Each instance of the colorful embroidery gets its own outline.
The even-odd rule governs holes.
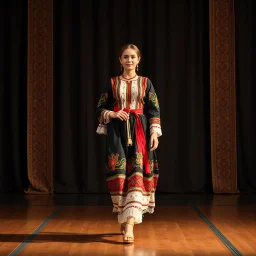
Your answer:
[[[144,104],[144,99],[146,91],[147,82],[147,78],[139,76],[138,80],[137,81],[129,82],[125,82],[118,78],[120,77],[115,77],[111,79],[112,89],[114,100],[114,101],[113,105],[119,107],[117,108],[127,107],[125,108],[130,108],[132,103],[133,108],[137,109],[138,108],[143,108]],[[135,90],[130,88],[132,88],[132,86],[134,86]],[[124,83],[126,83],[126,86],[124,86]]]
[[[133,168],[139,167],[141,170],[143,167],[143,156],[141,152],[136,152],[136,157],[128,159],[127,164],[127,173],[130,173]],[[158,164],[157,160],[149,160],[150,168],[151,171],[158,170],[159,170]]]
[[[122,169],[122,170],[126,168],[126,160],[127,159],[123,158],[119,160],[118,159],[119,155],[118,153],[114,154],[112,152],[112,154],[108,156],[108,162],[107,167],[108,171],[110,169],[113,171],[118,169]]]
[[[139,168],[143,169],[143,156],[141,152],[136,152],[136,155],[134,163],[135,167],[139,167]]]
[[[141,96],[140,99],[141,99],[140,102],[140,108],[143,108],[145,103],[144,100],[144,99],[146,92],[147,83],[147,79],[146,77],[142,77],[142,79],[140,79]]]
[[[158,164],[157,160],[151,160],[149,161],[150,167],[150,169],[151,171],[155,170],[159,170]]]
[[[137,167],[141,169],[143,169],[143,156],[141,152],[136,152],[136,156],[133,158],[128,159],[127,164],[127,173],[130,173],[131,170]]]
[[[158,109],[159,109],[159,104],[158,99],[156,93],[149,92],[149,100],[153,102],[154,106]]]
[[[159,124],[160,126],[160,118],[152,117],[154,118],[150,118],[150,125],[155,124]]]
[[[109,110],[102,110],[102,111],[98,119],[98,121],[100,124],[104,123],[104,116],[106,112],[109,112]]]
[[[108,93],[102,93],[99,101],[97,107],[100,107],[105,101],[106,103],[106,101],[108,97]]]
[[[120,84],[120,80],[118,76],[116,77],[115,77],[111,79],[112,89],[114,100],[115,100],[113,105],[117,105],[120,109],[122,107],[120,97],[118,96],[120,96],[119,92]]]

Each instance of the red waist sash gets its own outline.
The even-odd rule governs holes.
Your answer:
[[[141,152],[143,156],[143,163],[145,168],[145,172],[146,174],[150,174],[150,167],[148,158],[147,147],[146,139],[142,123],[139,117],[139,114],[143,114],[143,109],[130,109],[124,108],[123,111],[135,115],[136,121],[135,126],[135,130],[136,140],[139,152]],[[114,111],[117,112],[120,110],[120,109],[115,106],[114,107]]]

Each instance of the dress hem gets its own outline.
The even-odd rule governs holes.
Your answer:
[[[154,214],[154,207],[149,206],[145,209],[135,207],[131,207],[123,211],[122,211],[115,207],[113,208],[113,212],[118,214],[118,222],[121,224],[125,222],[126,222],[127,217],[131,216],[134,217],[135,221],[135,224],[139,224],[141,223],[143,218],[143,214],[148,213],[152,214],[153,212]]]

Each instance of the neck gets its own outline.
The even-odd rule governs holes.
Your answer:
[[[136,73],[135,70],[130,70],[132,71],[124,71],[123,73],[123,77],[128,79],[131,78],[136,77]]]

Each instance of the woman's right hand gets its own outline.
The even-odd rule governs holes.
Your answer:
[[[129,114],[126,112],[122,110],[117,111],[119,112],[114,112],[114,111],[110,113],[110,118],[117,118],[123,121],[127,121],[125,120],[129,119]]]

